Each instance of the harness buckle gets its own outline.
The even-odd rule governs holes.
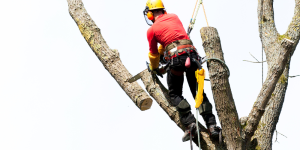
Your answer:
[[[173,48],[169,51],[170,54],[171,52],[171,54],[176,52],[177,51],[177,47]]]

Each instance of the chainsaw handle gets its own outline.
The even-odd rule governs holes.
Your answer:
[[[163,76],[159,69],[157,68],[153,70],[151,70],[148,62],[146,60],[146,63],[148,71],[154,73],[162,78],[163,78]]]
[[[151,72],[151,70],[148,62],[146,60],[146,65],[149,72]]]

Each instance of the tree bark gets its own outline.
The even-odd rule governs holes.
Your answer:
[[[272,149],[272,140],[273,136],[281,111],[284,102],[285,94],[287,89],[288,83],[290,61],[293,54],[299,41],[299,33],[300,13],[300,1],[296,0],[295,10],[294,12],[294,16],[288,28],[287,32],[283,35],[277,35],[278,40],[282,40],[280,39],[285,38],[291,39],[294,43],[290,54],[288,58],[288,62],[283,73],[280,78],[276,85],[276,87],[266,108],[266,110],[258,126],[257,130],[252,138],[251,146],[254,148],[265,149]],[[262,0],[258,8],[258,13],[263,15],[263,11],[269,11],[268,14],[273,14],[273,9],[263,9]],[[261,27],[260,34],[262,42],[269,39],[263,35],[263,28]],[[263,25],[259,21],[259,26]],[[265,49],[271,49],[270,47]],[[270,58],[270,55],[266,56]],[[259,18],[264,18],[260,16]],[[268,62],[271,63],[273,62]]]
[[[125,81],[132,76],[121,62],[118,51],[110,49],[103,38],[101,34],[100,30],[94,22],[86,11],[81,0],[68,0],[69,12],[72,17],[77,24],[82,35],[100,61],[101,61],[105,68],[112,76],[126,93],[140,110],[146,110],[150,108],[152,104],[152,100],[137,82],[130,84],[129,82]]]
[[[204,49],[208,62],[209,75],[211,83],[211,87],[219,119],[222,127],[224,139],[229,150],[242,150],[241,126],[231,91],[230,85],[228,79],[229,76],[228,71],[222,62],[214,60],[209,60],[216,58],[224,62],[223,52],[221,47],[220,38],[216,29],[212,27],[206,27],[201,29],[201,36]]]
[[[266,79],[254,105],[248,117],[248,120],[244,130],[246,134],[246,140],[248,144],[255,132],[263,114],[264,114],[266,106],[268,103],[274,90],[276,85],[284,70],[291,52],[292,52],[295,43],[299,42],[289,39],[291,38],[282,37],[280,38],[275,26],[273,8],[273,0],[259,0],[258,11],[259,28],[260,34],[261,39],[264,51],[265,51],[268,65],[268,74]]]
[[[266,110],[263,116],[260,121],[256,131],[254,135],[251,140],[251,145],[249,146],[253,149],[259,149],[268,150],[272,149],[272,142],[273,136],[280,114],[283,104],[288,83],[289,69],[290,60],[289,60],[283,73],[279,80],[268,104],[267,105]]]

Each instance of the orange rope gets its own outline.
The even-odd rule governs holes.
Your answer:
[[[198,2],[198,0],[197,0],[193,13],[192,17],[190,18],[193,18],[195,10],[197,6]]]
[[[202,3],[204,13],[207,25],[209,28],[209,26],[206,15],[204,7],[204,4]]]

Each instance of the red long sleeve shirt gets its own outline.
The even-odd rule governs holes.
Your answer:
[[[186,39],[190,40],[182,24],[177,15],[173,14],[163,14],[158,17],[155,21],[153,25],[149,28],[147,32],[147,36],[149,44],[149,49],[152,54],[154,54],[158,53],[157,44],[158,43],[159,43],[164,47],[173,42],[179,40]]]

